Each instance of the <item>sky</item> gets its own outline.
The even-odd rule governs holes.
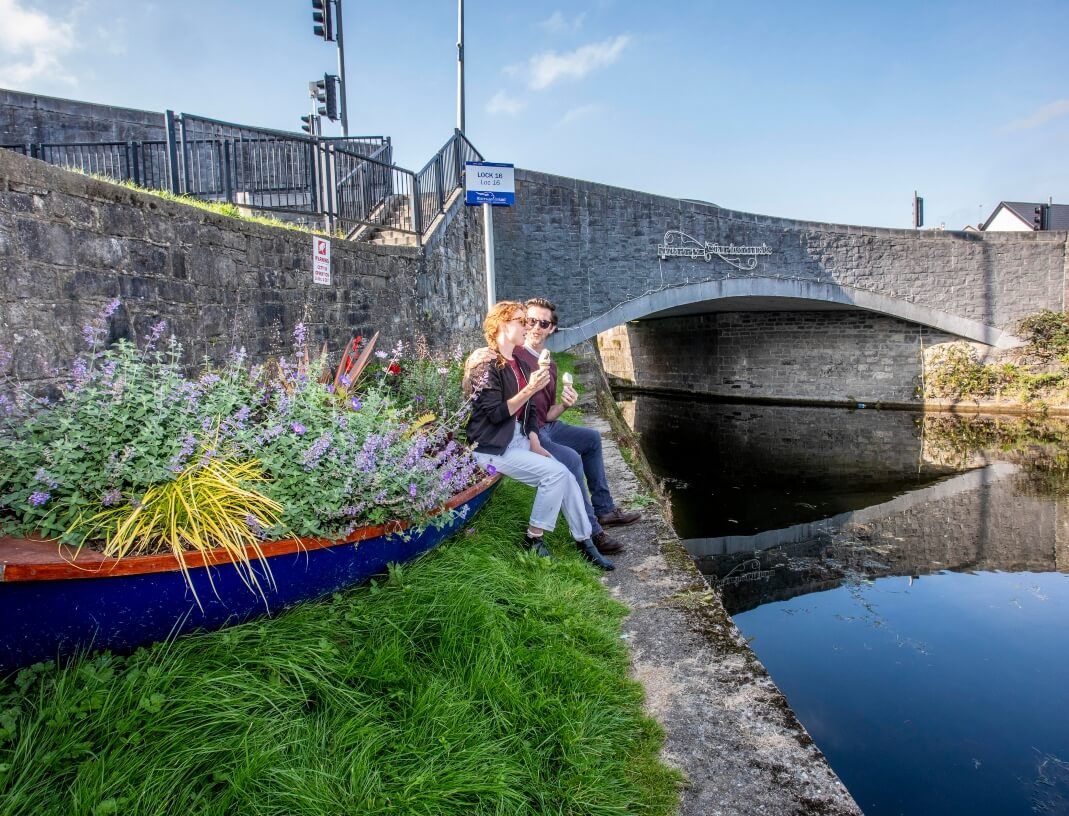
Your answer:
[[[488,160],[669,196],[699,199],[737,210],[824,222],[909,228],[914,189],[925,198],[925,226],[957,229],[986,217],[1000,200],[1069,202],[1069,2],[843,2],[639,2],[635,0],[466,0],[466,134]],[[0,88],[158,111],[167,108],[245,124],[295,130],[309,107],[307,83],[337,69],[337,50],[312,34],[311,0],[0,0]],[[392,136],[397,164],[419,171],[456,125],[456,0],[343,0],[350,127],[352,134]]]

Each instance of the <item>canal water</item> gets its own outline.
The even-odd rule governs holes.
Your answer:
[[[929,415],[882,411],[730,404],[640,394],[619,402],[653,468],[669,484],[675,528],[703,572],[717,585],[734,620],[801,720],[866,814],[1006,814],[1069,813],[1069,441],[1069,423],[1005,417]]]

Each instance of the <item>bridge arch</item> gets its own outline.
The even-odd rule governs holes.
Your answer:
[[[779,310],[788,304],[800,312],[813,307],[859,309],[894,317],[998,348],[1010,348],[1023,343],[1017,337],[996,327],[903,299],[835,283],[788,278],[749,276],[704,281],[665,288],[619,303],[606,311],[572,326],[561,327],[550,340],[551,350],[562,350],[589,339],[606,330],[633,320],[670,315],[697,304],[721,305],[716,311],[727,311],[725,301],[748,301],[759,309],[762,303],[775,305]]]

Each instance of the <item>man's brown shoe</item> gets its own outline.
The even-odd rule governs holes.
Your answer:
[[[624,510],[618,507],[615,507],[606,514],[597,516],[597,520],[602,527],[624,525],[630,524],[639,520],[642,515],[638,512]]]
[[[603,554],[608,554],[620,552],[624,549],[623,545],[617,540],[613,538],[603,531],[592,536],[592,540],[596,548]]]

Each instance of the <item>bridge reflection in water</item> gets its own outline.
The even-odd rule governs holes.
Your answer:
[[[924,416],[906,413],[719,403],[642,395],[622,404],[656,473],[669,481],[676,529],[799,717],[866,813],[939,813],[943,814],[1069,812],[1069,626],[1069,462],[1069,422],[984,417]]]
[[[700,569],[721,588],[729,613],[839,585],[843,580],[897,575],[918,576],[946,570],[1069,571],[1069,501],[1055,489],[1035,490],[1035,442],[1069,436],[1069,424],[1054,419],[1021,436],[1021,420],[961,417],[925,418],[912,413],[738,404],[643,395],[623,404],[655,472],[667,480],[672,493],[674,524]],[[1021,443],[1017,452],[983,449],[984,438],[998,443],[1011,428]],[[977,424],[990,432],[975,439],[966,432]]]

